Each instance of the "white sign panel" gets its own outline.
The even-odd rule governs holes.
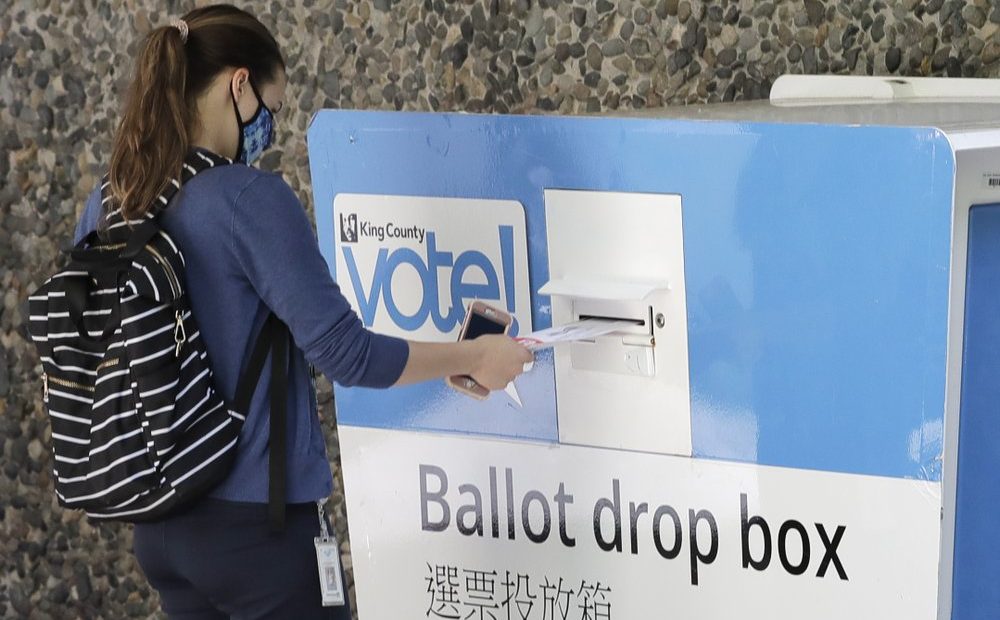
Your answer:
[[[940,483],[790,469],[591,448],[469,438],[343,426],[340,431],[359,613],[365,620],[420,618],[551,620],[594,620],[668,618],[729,618],[808,619],[883,618],[931,619],[936,616]]]
[[[381,333],[420,340],[452,341],[457,338],[469,300],[481,299],[515,315],[514,333],[531,331],[529,286],[524,211],[518,201],[349,194],[338,194],[334,201],[334,218],[337,238],[336,267],[341,289],[367,327]]]

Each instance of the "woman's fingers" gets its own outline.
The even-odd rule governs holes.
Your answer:
[[[522,345],[505,335],[488,335],[479,337],[475,341],[480,348],[480,362],[477,368],[472,373],[473,378],[481,385],[491,390],[502,389],[524,371],[526,364],[533,362],[533,354]]]

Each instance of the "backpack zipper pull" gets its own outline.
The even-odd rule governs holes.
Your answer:
[[[43,402],[47,404],[49,400],[49,392],[48,379],[47,374],[43,372],[42,374],[43,388]]]
[[[183,322],[182,314],[180,310],[175,310],[175,321],[176,321],[174,334],[175,348],[175,357],[179,357],[182,344],[186,341],[186,334]]]

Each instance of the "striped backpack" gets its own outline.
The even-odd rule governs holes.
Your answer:
[[[142,219],[126,222],[118,210],[109,212],[106,230],[92,232],[72,250],[68,266],[51,277],[29,297],[30,332],[42,362],[44,399],[51,426],[56,495],[61,506],[83,510],[93,519],[135,522],[160,518],[202,495],[229,474],[242,425],[269,351],[272,356],[270,392],[271,418],[269,512],[272,528],[280,529],[284,519],[285,410],[287,387],[287,329],[271,312],[240,376],[235,399],[229,404],[215,388],[207,354],[184,287],[184,256],[169,235],[158,226],[156,217],[185,182],[211,166],[231,164],[231,160],[192,150],[182,167],[181,180],[173,179],[159,197],[157,206]],[[110,200],[107,178],[102,185],[102,204]]]

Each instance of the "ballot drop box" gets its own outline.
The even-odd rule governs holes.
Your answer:
[[[320,247],[338,284],[368,328],[414,341],[455,341],[469,303],[480,299],[514,315],[513,336],[591,319],[625,320],[621,330],[537,352],[535,364],[508,389],[479,402],[436,381],[384,390],[334,387],[358,611],[364,620],[412,618],[579,620],[666,618],[924,619],[1000,618],[1000,88],[975,80],[788,77],[776,82],[769,102],[670,108],[619,116],[579,117],[320,111],[307,136]]]

